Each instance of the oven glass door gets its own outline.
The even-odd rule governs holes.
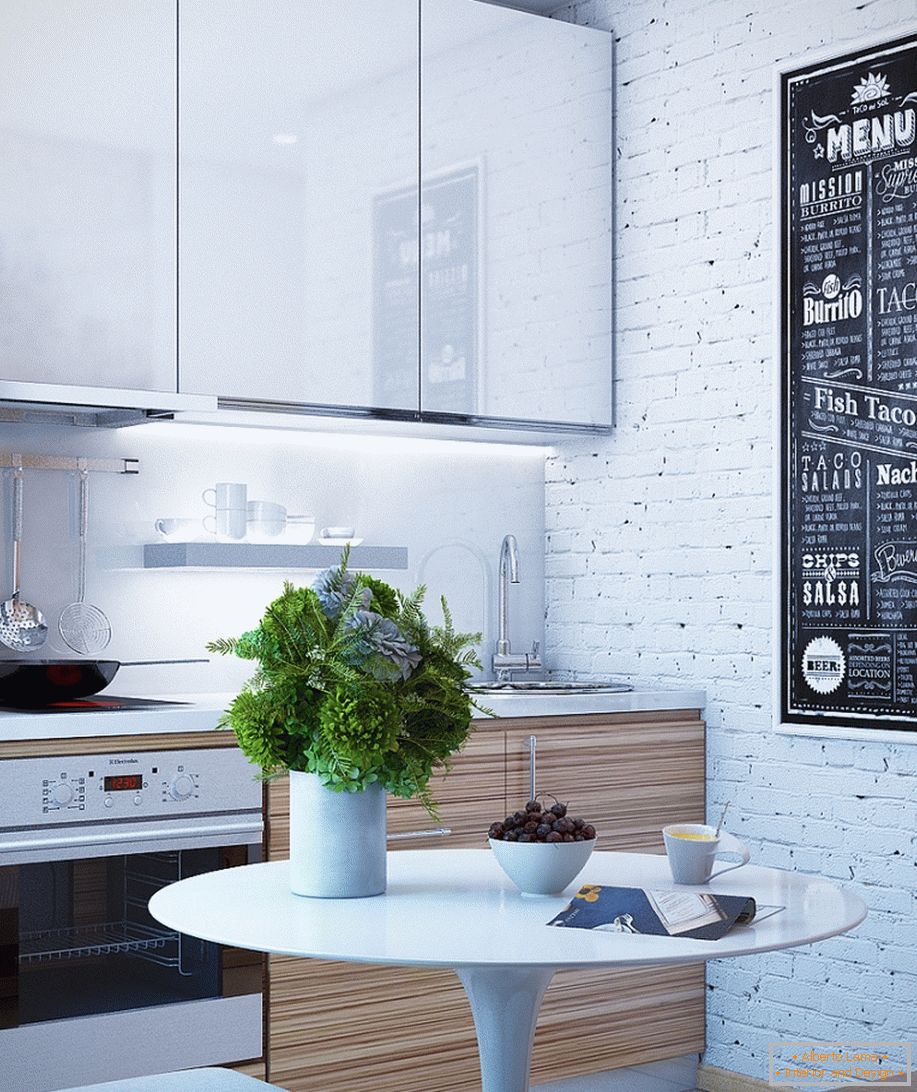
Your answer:
[[[46,1022],[262,992],[263,959],[259,954],[234,950],[169,930],[153,919],[147,908],[150,896],[162,887],[186,877],[248,862],[250,846],[191,849],[11,865],[0,868],[0,1030]]]

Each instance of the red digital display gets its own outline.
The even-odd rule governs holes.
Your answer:
[[[123,775],[107,776],[103,778],[103,786],[105,791],[134,791],[142,789],[143,774],[121,774]]]

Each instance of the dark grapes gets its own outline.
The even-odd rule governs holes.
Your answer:
[[[596,838],[596,828],[581,817],[574,818],[568,814],[568,806],[552,797],[554,803],[548,808],[536,799],[527,801],[524,810],[517,810],[500,821],[496,821],[489,826],[488,835],[490,839],[524,843],[562,843],[589,841]]]

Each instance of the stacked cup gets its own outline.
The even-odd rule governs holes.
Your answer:
[[[215,487],[204,490],[202,495],[204,502],[214,509],[214,514],[204,518],[204,526],[207,531],[223,539],[240,540],[245,537],[248,523],[247,496],[247,484],[222,482],[223,483],[216,483]]]

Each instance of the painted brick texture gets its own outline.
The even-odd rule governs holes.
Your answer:
[[[771,309],[772,66],[776,61],[900,29],[917,14],[912,0],[833,0],[829,5],[769,0],[586,0],[558,9],[555,17],[615,30],[617,62],[616,431],[610,439],[565,441],[548,460],[546,483],[546,645],[551,666],[580,677],[613,673],[643,684],[702,687],[708,693],[708,799],[711,818],[732,798],[731,828],[765,865],[826,874],[857,890],[871,907],[867,921],[850,935],[798,950],[709,965],[707,1063],[762,1078],[766,1075],[768,1042],[779,1038],[914,1040],[917,1035],[917,926],[914,913],[917,746],[780,737],[771,731],[771,434],[772,364]]]

